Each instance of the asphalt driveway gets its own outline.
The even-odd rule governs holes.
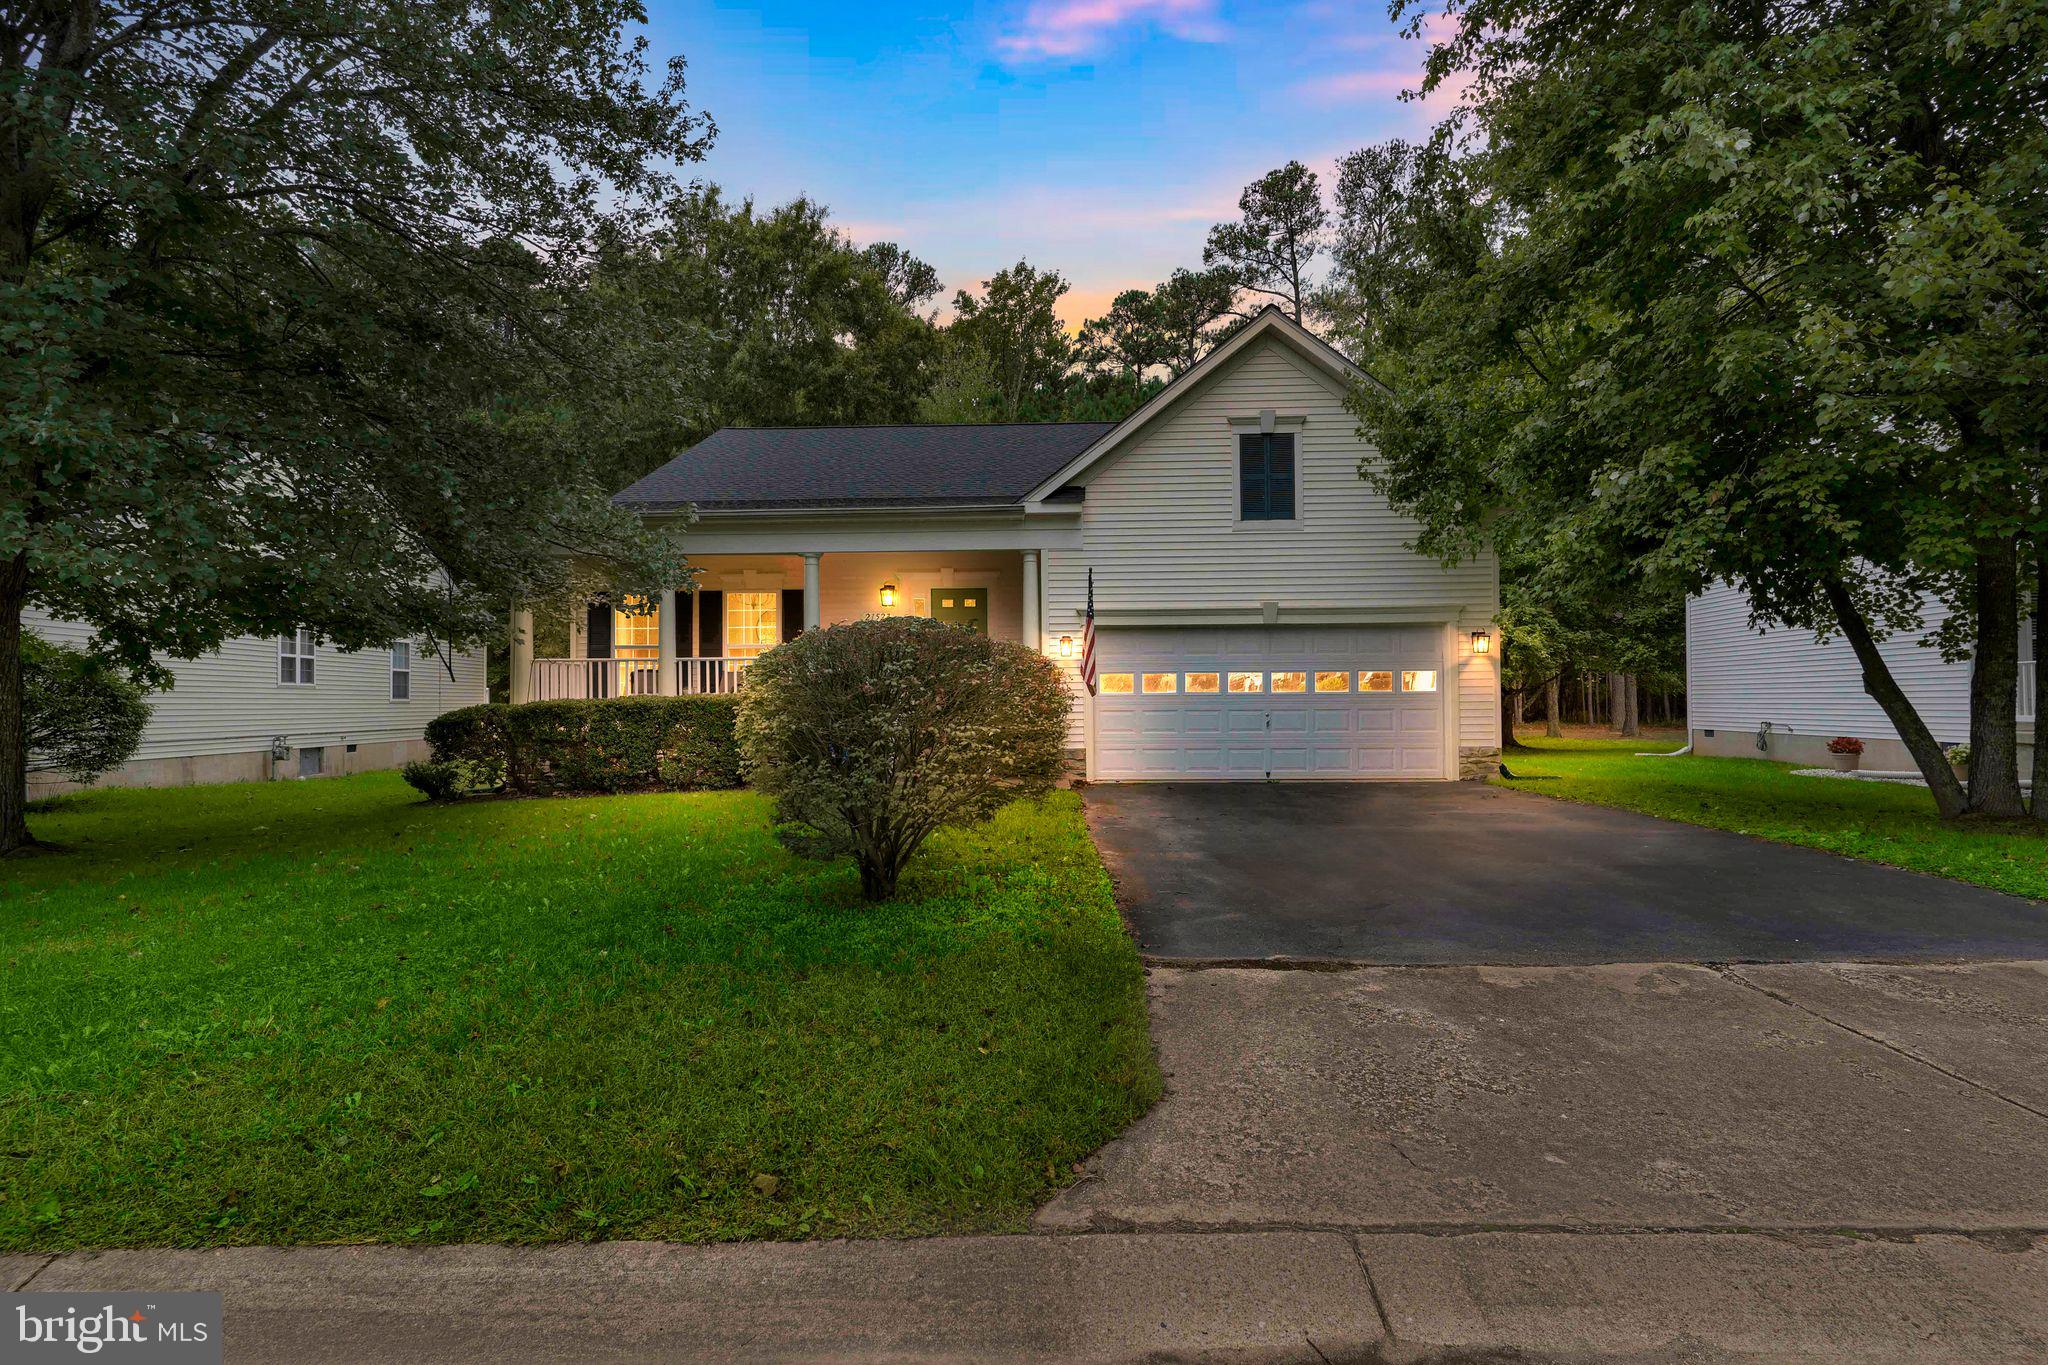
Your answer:
[[[2048,905],[1914,873],[1714,830],[1473,784],[1101,784],[1086,791],[1088,818],[1143,952],[1157,960],[1228,961],[1315,959],[1375,964],[1520,965],[1656,962],[1936,961],[2048,958]]]

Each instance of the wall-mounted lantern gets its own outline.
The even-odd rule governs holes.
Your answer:
[[[1474,655],[1481,655],[1489,653],[1491,648],[1491,637],[1489,632],[1485,630],[1471,632],[1471,648]]]
[[[880,589],[880,603],[885,608],[892,608],[896,605],[897,597],[897,586],[891,582],[885,582]]]
[[[1072,637],[1068,635],[1062,635],[1059,641],[1059,656],[1065,658],[1073,657],[1074,649]]]

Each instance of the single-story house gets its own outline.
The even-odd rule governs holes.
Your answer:
[[[690,518],[683,545],[700,576],[692,591],[666,594],[650,613],[596,605],[570,622],[570,658],[533,658],[531,613],[513,613],[512,699],[733,690],[753,658],[803,628],[885,614],[918,613],[1030,645],[1055,660],[1071,680],[1071,745],[1092,779],[1454,778],[1490,774],[1499,754],[1499,681],[1492,644],[1498,604],[1498,567],[1490,555],[1448,567],[1410,549],[1417,530],[1359,475],[1373,454],[1343,403],[1357,368],[1277,309],[1269,308],[1123,422],[722,429],[624,490],[614,500],[656,523]],[[1092,573],[1100,691],[1091,697],[1077,678]]]
[[[99,779],[99,785],[150,786],[310,777],[392,768],[425,755],[424,725],[443,711],[488,700],[482,652],[460,653],[449,663],[408,641],[385,648],[350,652],[317,642],[307,630],[285,637],[238,637],[196,660],[162,660],[174,676],[174,687],[148,696],[153,712],[138,750],[126,764]],[[51,642],[82,646],[90,640],[92,627],[31,610],[24,623]],[[28,792],[32,798],[76,789],[58,773],[31,773]]]
[[[1688,600],[1686,615],[1688,725],[1695,751],[1706,755],[1761,757],[1810,765],[1825,765],[1829,738],[1853,736],[1866,744],[1860,766],[1867,770],[1912,772],[1915,763],[1879,705],[1863,689],[1860,666],[1848,642],[1838,636],[1818,643],[1810,630],[1752,627],[1747,594],[1724,583]],[[1940,626],[1948,613],[1931,597],[1922,606],[1922,631],[1897,634],[1879,644],[1881,655],[1937,741],[1947,746],[1969,741],[1971,661],[1947,661],[1922,639]],[[2038,646],[2033,621],[2022,622],[2017,710],[2023,774],[2028,773],[2037,720],[2034,711]]]

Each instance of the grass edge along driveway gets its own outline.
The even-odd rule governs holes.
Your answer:
[[[917,861],[895,903],[864,908],[853,867],[799,861],[773,842],[765,800],[744,792],[426,805],[390,773],[307,782],[91,793],[48,804],[31,827],[67,850],[0,865],[0,1251],[270,1243],[512,1241],[631,1236],[695,1241],[1016,1230],[1089,1152],[1146,1110],[1161,1086],[1146,1030],[1142,971],[1071,792],[1009,808],[983,830],[942,834]]]
[[[2048,899],[2048,830],[2033,822],[1943,822],[1924,788],[1891,783],[1796,776],[1792,765],[1757,759],[1702,757],[1637,757],[1638,752],[1669,752],[1685,742],[1668,736],[1621,740],[1551,739],[1524,736],[1529,751],[1509,751],[1504,763],[1515,774],[1556,780],[1495,780],[1497,785],[1563,799],[1614,807],[1887,864],[2036,899]]]

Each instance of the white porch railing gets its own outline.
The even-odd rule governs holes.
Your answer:
[[[2022,722],[2036,721],[2035,708],[2038,660],[2024,660],[2019,663],[2018,676],[2017,719]]]
[[[530,674],[530,698],[534,701],[618,697],[659,694],[660,661],[646,658],[612,658],[608,659],[533,659]],[[695,657],[675,659],[675,695],[735,693],[752,659]]]

